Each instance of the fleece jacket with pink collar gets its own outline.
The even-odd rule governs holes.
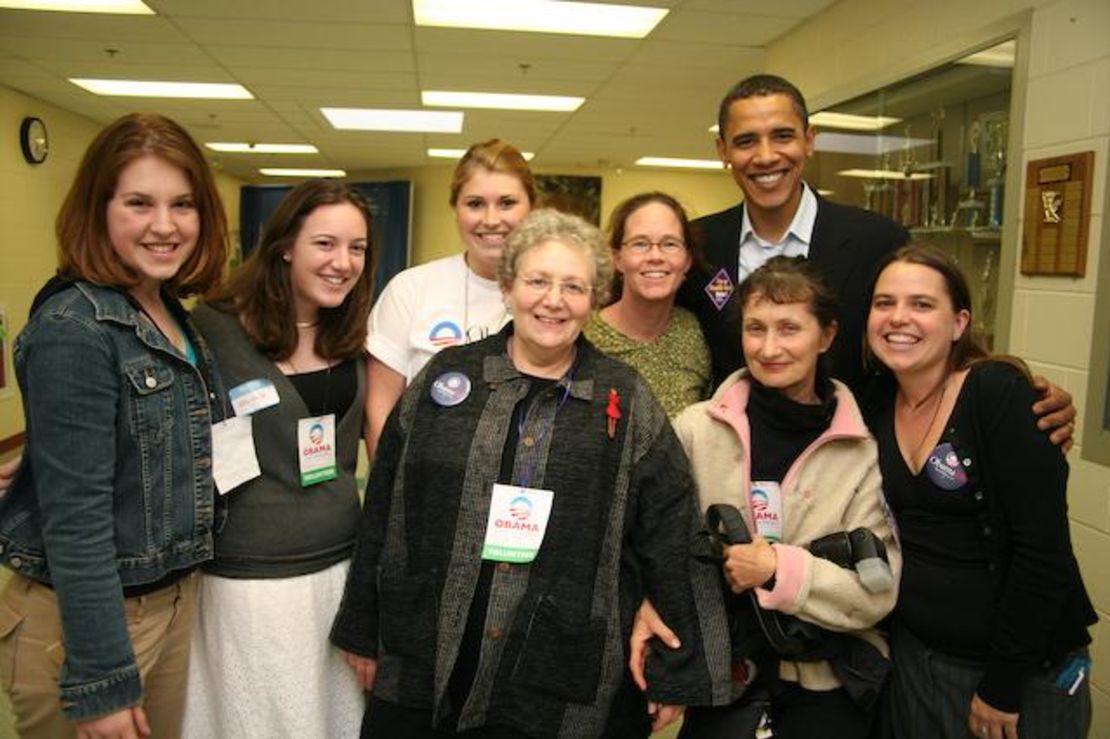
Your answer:
[[[756,588],[757,599],[764,608],[790,614],[833,631],[854,633],[887,653],[887,644],[873,627],[894,608],[898,588],[874,594],[864,588],[856,572],[810,554],[805,546],[821,536],[866,526],[884,542],[896,581],[901,569],[901,555],[882,492],[876,443],[865,425],[855,399],[844,384],[834,381],[837,403],[830,425],[795,459],[781,483],[783,528],[781,542],[774,544],[777,565],[772,589]],[[752,520],[749,451],[751,444],[747,407],[751,384],[746,370],[740,370],[725,380],[711,399],[689,407],[675,419],[676,430],[689,459],[697,486],[702,512],[715,503],[727,503],[739,509],[751,532],[756,530]],[[780,676],[813,690],[831,690],[841,685],[826,662],[792,662],[780,661]]]

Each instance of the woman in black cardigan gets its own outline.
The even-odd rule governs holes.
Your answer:
[[[904,558],[900,595],[893,622],[892,720],[897,737],[1006,737],[1084,737],[1090,722],[1088,627],[1096,619],[1071,548],[1066,509],[1067,462],[1045,434],[1036,429],[1031,407],[1037,395],[1023,366],[990,356],[971,336],[970,296],[966,281],[945,253],[931,246],[908,246],[896,252],[879,268],[867,329],[868,348],[885,368],[888,382],[873,398],[871,424],[879,444],[885,492],[899,526]]]

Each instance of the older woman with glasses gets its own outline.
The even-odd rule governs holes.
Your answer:
[[[647,192],[629,198],[615,208],[610,219],[609,242],[617,272],[621,274],[620,295],[616,301],[597,312],[585,328],[586,336],[601,350],[630,364],[641,373],[669,415],[673,416],[687,406],[706,398],[711,384],[710,354],[695,315],[675,305],[676,294],[697,257],[696,245],[687,215],[681,205],[671,196],[661,192]]]
[[[697,570],[688,554],[693,518],[693,486],[684,456],[664,413],[637,372],[597,351],[580,333],[597,301],[606,295],[613,265],[597,229],[575,217],[544,210],[533,212],[511,233],[497,278],[513,321],[493,337],[438,353],[412,382],[385,425],[371,478],[351,572],[332,636],[373,695],[363,725],[363,736],[467,737],[646,736],[651,729],[645,696],[634,687],[625,665],[625,646],[635,610],[647,595],[675,626],[685,647],[661,655],[651,700],[674,704],[710,701],[714,688],[700,634],[711,614],[699,615],[690,572],[710,599],[715,572]]]

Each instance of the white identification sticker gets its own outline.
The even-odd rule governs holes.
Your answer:
[[[482,553],[482,559],[515,563],[527,563],[534,560],[543,541],[554,498],[554,491],[499,484],[494,484],[490,510]]]
[[[280,400],[279,396],[274,385],[270,380],[259,378],[241,384],[229,390],[229,397],[233,408],[237,416],[247,416],[263,409],[279,404]]]
[[[783,531],[782,508],[782,498],[780,484],[774,481],[753,481],[750,495],[752,515],[757,533],[772,543],[781,541]]]
[[[302,487],[306,487],[338,477],[337,476],[335,440],[335,414],[329,414],[319,417],[299,419],[297,432],[299,465]]]
[[[260,476],[261,472],[254,445],[252,416],[235,416],[212,425],[213,469],[213,477],[218,491],[221,495],[226,494],[243,483]]]

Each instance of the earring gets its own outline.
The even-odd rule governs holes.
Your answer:
[[[291,255],[289,252],[285,252],[282,254],[282,258],[284,262],[289,263],[291,262]]]

